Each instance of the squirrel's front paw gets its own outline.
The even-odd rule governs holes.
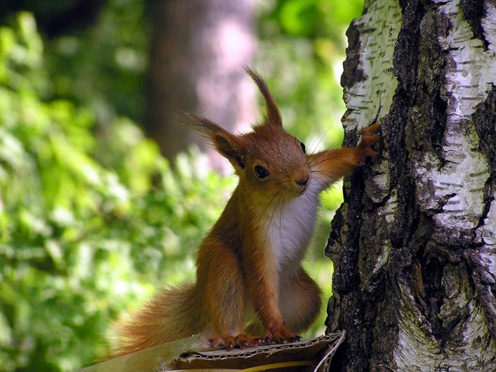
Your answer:
[[[379,133],[381,124],[374,124],[362,129],[362,139],[356,148],[357,154],[356,153],[357,158],[356,161],[358,166],[364,166],[365,162],[368,157],[374,158],[378,156],[378,153],[372,149],[372,146],[378,143],[380,139]]]

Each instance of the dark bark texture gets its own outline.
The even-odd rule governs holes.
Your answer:
[[[326,253],[334,261],[333,296],[329,301],[327,326],[329,331],[346,329],[348,339],[338,355],[339,369],[345,371],[496,371],[496,57],[496,2],[492,0],[478,1],[377,0],[366,2],[363,16],[352,23],[348,35],[350,41],[342,79],[348,109],[343,119],[347,145],[357,142],[359,129],[377,120],[382,122],[381,157],[353,174],[345,183],[345,201],[334,218]]]

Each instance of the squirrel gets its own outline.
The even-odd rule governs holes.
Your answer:
[[[350,174],[355,167],[364,165],[367,158],[375,158],[378,154],[371,147],[379,142],[380,123],[362,129],[362,138],[358,146],[329,150],[307,155],[304,144],[286,132],[282,125],[281,115],[265,81],[255,71],[245,68],[258,87],[265,101],[266,111],[264,120],[253,126],[253,131],[242,135],[235,135],[206,119],[189,114],[186,124],[211,141],[218,152],[231,163],[240,181],[220,217],[199,247],[196,269],[196,282],[161,290],[128,320],[120,325],[120,344],[113,356],[119,356],[200,333],[204,346],[221,347],[228,349],[249,347],[267,343],[293,342],[300,339],[297,333],[307,329],[317,317],[321,303],[321,290],[303,268],[301,263],[314,230],[320,193],[342,177]]]

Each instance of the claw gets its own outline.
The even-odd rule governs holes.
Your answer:
[[[266,340],[268,344],[273,342],[278,343],[284,343],[293,342],[299,339],[300,337],[287,329],[287,328],[279,322],[279,325],[266,329],[265,334]]]
[[[293,338],[292,338],[291,342],[297,342],[301,340],[303,338],[299,335],[297,335]]]
[[[209,345],[213,348],[221,346],[224,346],[227,351],[232,350],[236,348],[240,348],[241,349],[251,347],[255,347],[261,344],[260,339],[255,337],[250,334],[240,334],[235,337],[230,335],[226,336],[216,335],[208,341]]]
[[[226,350],[233,350],[235,345],[235,341],[233,337],[227,337],[226,342]]]

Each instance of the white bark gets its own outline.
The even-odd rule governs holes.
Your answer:
[[[459,0],[447,2],[438,0],[435,2],[444,4],[436,11],[451,21],[451,29],[447,36],[438,38],[441,48],[448,53],[446,60],[448,67],[446,72],[445,95],[448,102],[446,126],[441,158],[431,152],[426,152],[416,165],[418,180],[417,187],[419,202],[425,209],[436,210],[442,208],[442,213],[436,213],[434,218],[441,234],[445,234],[445,230],[450,230],[453,242],[457,241],[459,234],[476,228],[483,212],[483,196],[485,184],[490,176],[487,160],[478,148],[479,140],[471,117],[477,105],[484,101],[491,83],[496,83],[496,60],[494,56],[495,45],[490,44],[492,50],[484,50],[483,42],[479,39],[474,39],[469,25],[459,10]],[[485,28],[495,27],[496,17],[491,20],[485,17]],[[489,18],[494,10],[494,5],[487,4]]]
[[[347,105],[347,112],[345,122],[346,128],[350,131],[364,127],[381,118],[388,113],[392,102],[392,98],[397,86],[397,81],[393,74],[393,55],[395,43],[397,39],[401,24],[401,9],[397,1],[381,0],[369,1],[365,6],[368,12],[353,22],[359,31],[361,47],[363,52],[360,56],[360,68],[365,74],[364,79],[358,82],[344,92],[344,99]]]

